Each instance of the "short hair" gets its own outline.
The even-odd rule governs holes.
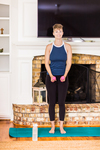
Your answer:
[[[53,27],[53,32],[54,30],[55,29],[62,29],[63,31],[63,25],[59,24],[54,24]]]

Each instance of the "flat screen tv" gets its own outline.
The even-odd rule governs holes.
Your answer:
[[[38,37],[53,37],[52,32],[52,27],[55,23],[59,23],[63,25],[64,32],[64,36],[62,37],[79,37],[92,38],[96,37],[96,38],[100,37],[100,0],[38,0]]]

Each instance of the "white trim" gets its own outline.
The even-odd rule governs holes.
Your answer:
[[[18,41],[35,41],[33,40],[37,38],[37,0],[18,0]],[[31,26],[28,30],[28,22],[31,22],[32,22],[33,26],[31,24]],[[28,13],[27,12],[27,8],[28,10],[30,6],[30,9]],[[27,18],[29,19],[27,23],[26,19],[27,20]],[[32,33],[30,33],[30,30],[32,30]],[[32,14],[31,12],[32,10]],[[31,17],[30,15],[31,13]]]
[[[53,46],[54,45],[56,47],[62,47],[64,44],[64,49],[67,55],[67,51],[65,47],[64,40],[61,46],[56,46],[53,41],[52,48],[51,50],[52,52]],[[51,53],[50,51],[50,55]]]
[[[10,5],[11,4],[11,0],[0,0],[0,4],[6,5]]]
[[[50,53],[51,54],[53,47],[53,42],[52,45]]]
[[[67,51],[65,47],[65,43],[64,44],[64,48],[67,55]]]
[[[53,41],[53,45],[56,47],[62,47],[64,45],[64,41],[61,46],[56,46]]]
[[[1,121],[3,118],[3,120],[8,119],[12,120],[11,119],[11,116],[9,115],[3,115],[5,114],[1,115],[0,116]]]
[[[10,20],[10,17],[0,17],[0,20]]]

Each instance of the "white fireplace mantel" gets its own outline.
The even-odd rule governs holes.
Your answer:
[[[18,49],[19,57],[34,57],[36,54],[36,56],[39,55],[44,55],[45,53],[45,49],[47,44],[51,43],[55,40],[54,39],[51,41],[47,41],[47,40],[45,41],[41,39],[31,42],[19,42],[13,45],[16,45],[17,49]],[[100,56],[100,42],[66,42],[71,45],[72,49],[72,53],[83,54],[96,55]],[[24,49],[24,53],[23,51]]]

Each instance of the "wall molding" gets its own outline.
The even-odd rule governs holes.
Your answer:
[[[24,59],[20,58],[22,59],[18,59],[18,103],[23,104],[23,103],[27,104],[32,103],[32,78],[31,80],[32,76],[32,63],[30,58],[30,60]]]
[[[31,41],[35,38],[37,37],[37,1],[35,0],[18,0],[18,41]]]
[[[11,97],[10,92],[11,92],[10,89],[10,74],[9,73],[5,74],[6,73],[0,73],[0,99],[2,103],[2,105],[0,107],[0,118],[4,119],[7,118],[9,119],[11,114],[10,115],[11,110],[10,112],[11,108],[11,102],[10,104],[11,100],[11,99],[10,95]]]

